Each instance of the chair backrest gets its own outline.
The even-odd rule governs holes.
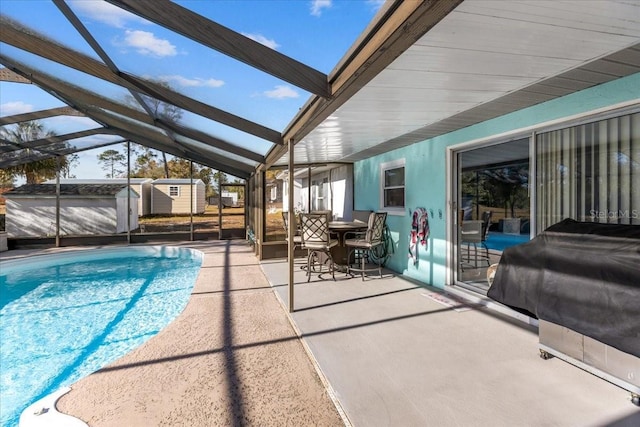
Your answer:
[[[373,212],[369,210],[355,210],[353,211],[352,212],[352,221],[357,222],[367,223],[369,219],[369,215]]]
[[[482,230],[483,222],[479,220],[468,220],[463,223],[461,229],[460,238],[461,236],[461,241],[469,243],[480,243],[482,240]]]
[[[486,240],[487,239],[492,215],[492,211],[484,211],[482,215],[482,240]]]
[[[365,239],[369,243],[378,243],[382,242],[387,214],[386,212],[372,212],[369,216],[368,222],[368,226]]]
[[[302,231],[302,239],[303,245],[325,245],[329,243],[330,239],[328,223],[329,223],[327,215],[324,213],[308,213],[306,214],[301,214],[300,219]]]
[[[332,221],[333,217],[333,212],[330,210],[320,210],[316,211],[312,211],[311,213],[318,214],[323,214],[327,216],[327,221],[330,222]]]
[[[282,211],[283,226],[286,233],[288,234],[288,212],[284,211]]]
[[[282,211],[283,227],[288,236],[289,217],[289,213],[285,211]],[[299,226],[297,219],[297,216],[294,212],[294,226],[295,224],[294,233],[296,235],[298,235],[300,231]]]

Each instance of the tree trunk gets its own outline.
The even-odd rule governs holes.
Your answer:
[[[37,176],[35,173],[31,172],[26,172],[25,174],[26,184],[36,184],[38,183]]]
[[[165,178],[170,178],[169,173],[169,169],[165,152],[162,152],[165,175]]]

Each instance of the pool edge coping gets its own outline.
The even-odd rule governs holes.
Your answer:
[[[71,387],[61,387],[61,388],[29,405],[21,414],[19,420],[19,427],[40,427],[44,426],[51,427],[88,427],[88,425],[80,419],[58,411],[56,407],[57,401],[64,395],[71,391]]]

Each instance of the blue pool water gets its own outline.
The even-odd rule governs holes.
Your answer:
[[[29,404],[101,368],[132,350],[157,333],[176,317],[186,306],[202,262],[202,253],[190,249],[166,247],[130,247],[114,249],[90,250],[56,255],[36,256],[27,259],[0,262],[0,350],[1,382],[0,425],[4,427],[18,426],[20,414]]]
[[[502,251],[506,248],[512,246],[527,242],[530,240],[529,234],[513,235],[506,234],[495,232],[490,232],[485,243],[489,249],[492,249]]]

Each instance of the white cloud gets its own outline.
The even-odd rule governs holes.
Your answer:
[[[116,28],[124,28],[127,21],[135,21],[141,23],[147,23],[147,21],[131,13],[104,1],[91,1],[83,0],[81,1],[75,1],[71,2],[73,9],[78,11],[79,14],[90,18]]]
[[[256,34],[242,33],[244,36],[249,38],[270,48],[274,50],[276,50],[280,45],[272,39],[268,39],[264,36],[259,34]]]
[[[161,57],[170,56],[174,56],[177,54],[176,47],[167,40],[156,38],[153,33],[139,30],[125,30],[125,45],[135,48],[140,54]]]
[[[270,98],[282,99],[287,98],[296,98],[300,96],[295,90],[288,86],[279,85],[273,90],[264,92],[264,95]]]
[[[322,9],[329,8],[332,6],[332,0],[312,0],[311,5],[311,14],[314,16],[320,16],[322,13]]]
[[[16,102],[11,102],[0,104],[0,116],[8,116],[26,113],[34,111],[33,105],[26,103],[22,101],[14,101]]]
[[[168,82],[172,81],[177,83],[179,86],[188,87],[222,87],[225,83],[224,81],[211,78],[210,79],[196,78],[192,78],[190,79],[183,76],[177,75],[166,75],[164,76],[159,76],[160,80]]]

